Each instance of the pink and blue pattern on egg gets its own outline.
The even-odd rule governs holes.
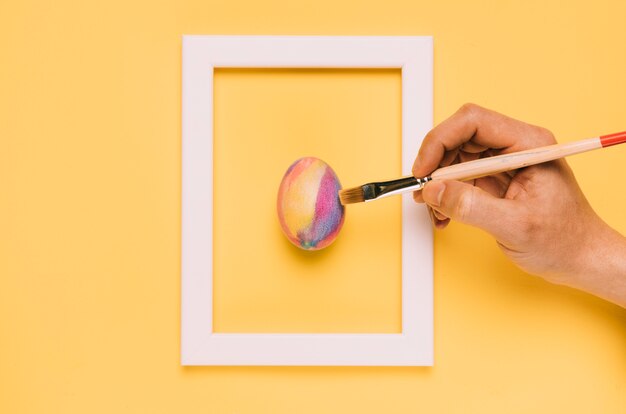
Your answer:
[[[322,160],[314,157],[306,157],[298,160],[289,167],[283,178],[278,192],[277,203],[278,218],[283,232],[288,239],[296,246],[306,250],[319,250],[331,244],[337,236],[343,224],[345,211],[339,200],[338,192],[341,188],[340,182],[332,168]]]

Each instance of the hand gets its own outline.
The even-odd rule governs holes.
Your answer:
[[[565,160],[563,159],[465,182],[451,181],[432,181],[421,191],[414,194],[415,202],[426,202],[436,229],[444,229],[451,219],[481,228],[491,234],[507,257],[522,269],[553,282],[580,288],[626,306],[626,239],[603,222],[594,211],[584,196]],[[426,176],[439,167],[505,153],[515,152],[556,143],[552,133],[543,128],[524,123],[472,104],[467,104],[428,133],[423,142],[413,167],[413,174],[417,177]]]

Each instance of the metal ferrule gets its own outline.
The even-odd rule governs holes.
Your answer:
[[[370,183],[363,186],[364,201],[370,201],[402,193],[421,190],[427,182],[432,181],[431,177],[416,178],[412,176],[384,182]]]

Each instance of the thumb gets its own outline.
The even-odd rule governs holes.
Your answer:
[[[422,191],[424,202],[442,214],[454,220],[481,228],[501,240],[507,236],[511,227],[509,222],[515,217],[514,212],[516,205],[513,200],[497,198],[486,192],[480,188],[463,182],[447,181],[433,181],[427,184]]]

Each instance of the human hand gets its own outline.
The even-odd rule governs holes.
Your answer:
[[[481,228],[494,236],[505,255],[522,269],[556,283],[573,286],[626,305],[626,243],[623,237],[613,230],[598,217],[582,193],[571,170],[564,159],[554,161],[477,179],[470,182],[448,181],[435,181],[428,183],[422,191],[414,194],[415,202],[426,202],[434,224],[437,229],[444,229],[451,219]],[[472,104],[467,104],[428,133],[423,142],[413,167],[414,176],[423,177],[440,167],[490,156],[524,150],[556,143],[553,134],[545,129],[522,122]],[[612,288],[621,296],[616,300],[612,293],[603,291],[597,278],[614,275]]]

